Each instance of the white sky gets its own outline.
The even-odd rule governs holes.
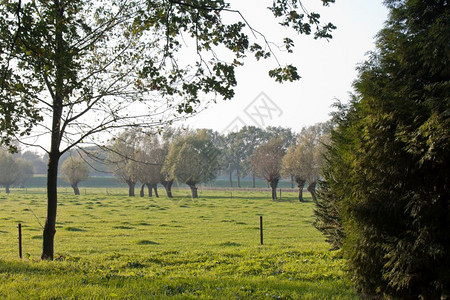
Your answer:
[[[323,21],[331,22],[338,27],[330,41],[314,40],[312,36],[295,38],[296,46],[293,54],[280,53],[278,57],[282,63],[292,63],[298,67],[302,80],[292,83],[277,83],[267,75],[268,70],[277,66],[273,59],[257,62],[253,59],[248,59],[243,67],[238,69],[236,94],[234,99],[226,102],[221,100],[196,116],[187,120],[184,124],[196,128],[211,128],[220,132],[230,131],[232,127],[246,125],[289,127],[298,132],[302,127],[329,119],[330,106],[337,98],[344,102],[348,100],[348,93],[352,91],[352,83],[357,77],[356,65],[363,61],[367,52],[374,49],[374,37],[387,18],[387,10],[382,4],[382,0],[337,0],[335,4],[322,8],[320,0],[304,0],[303,2],[309,10],[319,12]],[[240,10],[254,28],[266,34],[269,40],[279,43],[286,34],[283,28],[279,29],[273,17],[263,8],[270,5],[272,1],[264,1],[266,5],[261,5],[262,0],[234,0],[232,5]],[[264,100],[266,102],[271,112],[263,109]],[[258,97],[262,91],[269,99],[264,96]]]

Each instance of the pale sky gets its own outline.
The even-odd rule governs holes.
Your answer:
[[[357,73],[355,69],[358,63],[364,61],[366,52],[374,49],[374,37],[382,27],[388,13],[381,0],[338,0],[326,8],[321,7],[319,0],[304,0],[303,2],[310,11],[318,11],[324,21],[331,22],[338,27],[334,32],[331,41],[315,40],[311,37],[297,37],[294,54],[279,53],[278,57],[282,63],[292,63],[298,67],[302,79],[298,82],[278,84],[266,74],[270,68],[276,67],[275,60],[270,60],[257,62],[253,59],[248,59],[243,67],[238,70],[237,78],[238,82],[235,98],[230,101],[218,101],[196,116],[187,120],[183,124],[195,128],[211,128],[220,132],[226,132],[244,125],[289,127],[297,132],[304,126],[328,120],[332,103],[337,99],[346,102],[349,98],[348,94],[352,91],[352,82],[356,79]],[[269,6],[272,1],[265,1],[266,5],[261,5],[262,0],[234,0],[233,5],[241,11],[252,26],[267,35],[268,39],[278,43],[286,32],[277,28],[276,21],[263,8]]]

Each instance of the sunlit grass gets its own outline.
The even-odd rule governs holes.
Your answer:
[[[338,253],[330,252],[320,233],[312,226],[313,203],[298,203],[295,193],[284,193],[281,201],[271,201],[263,192],[200,191],[200,199],[191,199],[188,190],[175,190],[175,198],[127,197],[125,189],[87,189],[83,195],[77,197],[64,190],[60,192],[55,243],[56,262],[43,262],[39,261],[42,239],[42,228],[45,218],[46,201],[44,191],[36,189],[9,195],[0,194],[0,204],[4,213],[0,218],[0,298],[80,298],[159,298],[256,299],[262,298],[303,299],[347,299],[356,297],[344,275],[344,262]],[[24,260],[18,258],[17,223],[22,223]],[[259,218],[262,214],[264,223],[264,245],[260,245]]]

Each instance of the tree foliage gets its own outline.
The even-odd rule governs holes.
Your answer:
[[[140,134],[139,130],[133,129],[128,130],[124,130],[118,137],[114,139],[108,147],[108,156],[107,160],[113,173],[118,179],[120,181],[127,184],[129,189],[129,196],[135,196],[134,188],[138,180],[139,159],[138,157],[140,150],[139,146],[140,142],[139,138]]]
[[[141,192],[141,196],[143,196],[143,191],[145,184],[148,189],[148,195],[152,197],[152,188],[155,192],[155,196],[158,197],[157,186],[161,181],[161,171],[167,154],[160,142],[159,137],[155,134],[147,133],[143,133],[137,137],[139,141],[139,150],[136,155],[137,165],[136,171],[137,173],[137,178],[142,185]]]
[[[10,194],[10,187],[16,185],[23,186],[26,180],[33,176],[33,169],[32,164],[19,157],[16,157],[9,153],[4,149],[0,149],[0,186],[5,187],[6,193]]]
[[[199,130],[196,132],[189,132],[175,140],[171,145],[163,169],[170,177],[188,185],[191,189],[193,198],[197,198],[197,184],[201,183],[205,183],[214,179],[218,173],[219,167],[219,161],[220,151],[212,142],[210,135],[204,130]]]
[[[256,174],[266,180],[272,190],[272,200],[276,200],[277,198],[276,188],[281,177],[282,159],[285,154],[285,150],[283,146],[283,139],[271,139],[266,143],[262,144],[254,150],[251,160],[253,169]]]
[[[308,182],[308,190],[311,194],[315,202],[316,200],[315,189],[316,183],[319,178],[320,172],[320,168],[322,164],[325,148],[325,144],[328,139],[330,125],[327,123],[320,123],[307,127],[303,128],[296,138],[297,143],[289,147],[287,152],[283,159],[282,165],[283,165],[282,173],[287,176],[292,176],[297,183],[299,190],[299,201],[303,201],[302,191],[306,182]]]
[[[85,161],[81,157],[77,157],[69,156],[63,163],[61,167],[61,172],[65,181],[69,183],[72,187],[74,191],[75,195],[80,195],[80,190],[79,192],[78,184],[82,181],[86,180],[89,176],[89,167]]]
[[[347,106],[341,106],[341,112],[336,116],[338,127],[333,131],[325,172],[325,182],[321,200],[327,202],[331,222],[320,216],[322,222],[330,224],[341,221],[345,234],[343,249],[349,260],[352,276],[361,292],[367,295],[381,297],[437,299],[441,296],[447,297],[450,286],[450,213],[449,171],[450,155],[449,81],[450,75],[449,28],[450,12],[446,1],[385,1],[390,10],[390,18],[377,37],[377,49],[359,69],[359,77],[355,83],[356,93],[355,99]],[[327,229],[327,234],[333,236],[331,229]]]

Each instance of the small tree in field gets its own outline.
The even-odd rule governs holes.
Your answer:
[[[128,196],[135,196],[134,188],[138,180],[138,161],[139,143],[138,136],[139,132],[136,130],[125,130],[108,146],[108,156],[107,160],[111,167],[113,173],[120,181],[128,185]]]
[[[71,156],[64,161],[61,168],[61,172],[63,176],[64,180],[70,184],[74,191],[75,195],[81,195],[78,187],[79,182],[86,180],[89,176],[89,167],[86,163],[82,158],[76,158]]]
[[[270,139],[267,143],[263,144],[256,148],[252,156],[252,164],[254,172],[259,176],[265,179],[271,188],[272,190],[272,201],[277,199],[276,189],[281,176],[282,161],[285,151],[283,148],[283,143],[281,139]]]
[[[176,139],[171,145],[166,160],[164,168],[170,178],[174,178],[188,185],[191,189],[193,199],[198,197],[197,184],[207,182],[215,178],[219,169],[219,151],[212,142],[210,137],[205,130],[200,130],[194,133],[189,133]]]
[[[5,187],[5,192],[9,195],[11,186],[15,185],[19,185],[23,186],[24,182],[29,178],[33,176],[33,169],[31,163],[28,162],[20,158],[16,158],[5,150],[0,149],[0,185]]]
[[[140,141],[140,148],[136,155],[136,159],[138,163],[136,168],[137,174],[137,178],[142,184],[140,195],[142,198],[144,195],[144,187],[147,186],[149,198],[153,196],[152,190],[156,191],[154,196],[159,197],[158,193],[157,186],[161,179],[161,172],[165,158],[164,150],[157,136],[148,134],[143,134],[138,138]]]
[[[330,123],[319,123],[308,127],[303,128],[297,138],[297,144],[289,148],[283,160],[283,174],[290,176],[293,176],[299,187],[299,201],[303,202],[303,188],[306,182],[308,182],[307,190],[310,192],[312,197],[315,202],[317,201],[316,193],[315,189],[323,159],[322,159],[325,149],[324,145],[329,137],[329,133]]]
[[[302,147],[296,146],[290,146],[286,154],[283,158],[282,165],[282,171],[283,175],[288,176],[294,179],[297,184],[299,191],[298,198],[300,202],[304,202],[303,195],[303,190],[306,180],[305,174],[302,170],[302,158],[303,156],[302,151]]]

